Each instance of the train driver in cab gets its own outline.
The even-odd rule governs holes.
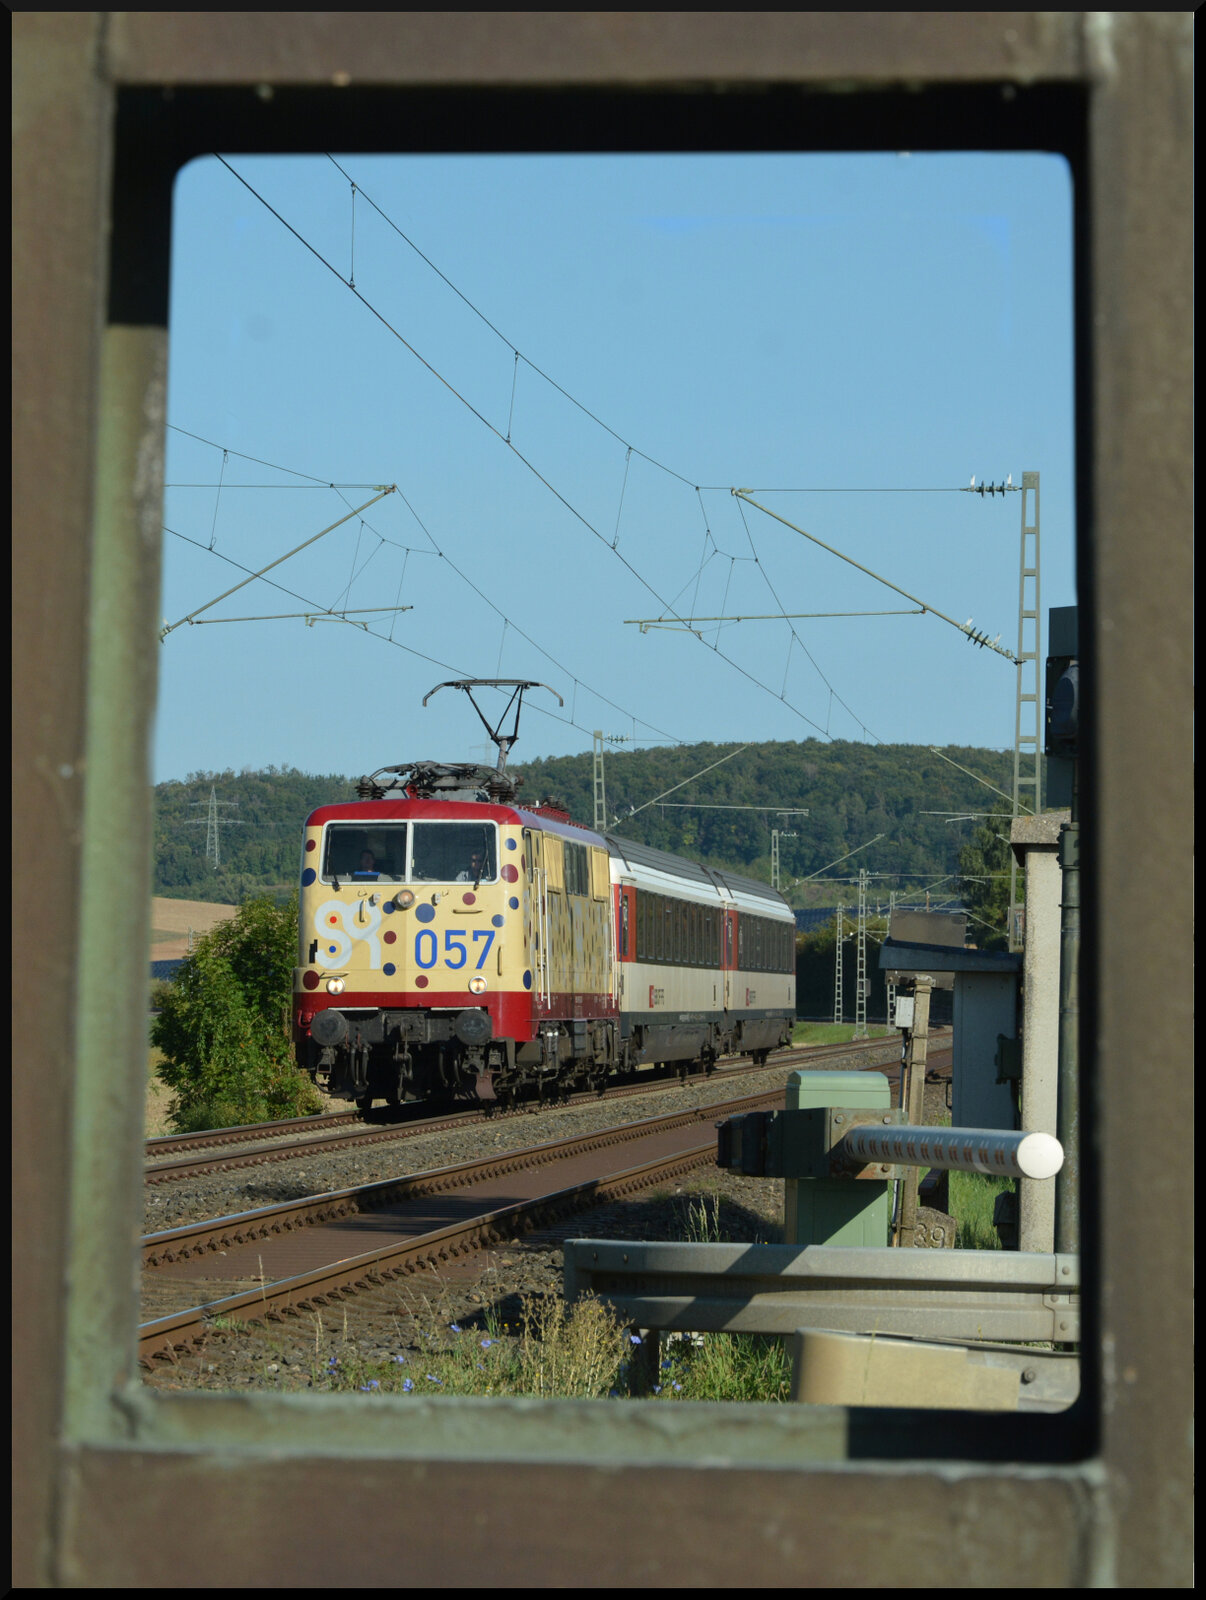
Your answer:
[[[482,847],[473,847],[469,855],[467,869],[458,873],[456,882],[471,882],[476,886],[480,881],[485,870],[485,853]]]
[[[371,849],[365,848],[361,853],[358,868],[354,876],[359,879],[370,878],[376,879],[379,875],[378,867],[375,855]]]

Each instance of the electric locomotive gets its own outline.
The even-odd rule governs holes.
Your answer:
[[[504,762],[518,730],[518,706],[529,684],[511,682],[516,731],[505,738],[485,723],[500,750],[498,768],[418,762],[384,769],[358,783],[359,801],[321,807],[306,820],[302,854],[298,967],[294,976],[294,1037],[298,1064],[330,1093],[367,1109],[375,1099],[474,1097],[501,1100],[604,1084],[611,1078],[657,1063],[707,1067],[734,1049],[761,1057],[790,1038],[794,1009],[794,920],[783,899],[766,886],[582,827],[554,805],[523,806]],[[472,691],[483,679],[442,685]]]

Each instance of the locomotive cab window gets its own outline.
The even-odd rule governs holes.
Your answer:
[[[407,824],[376,824],[371,827],[332,825],[326,831],[322,878],[327,882],[358,881],[402,881],[405,875],[407,855]]]
[[[415,883],[494,882],[497,876],[496,828],[493,824],[417,822],[412,827],[412,845],[410,881]]]

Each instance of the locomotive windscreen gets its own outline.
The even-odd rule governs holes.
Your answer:
[[[457,823],[417,822],[412,825],[410,882],[491,882],[497,878],[496,828],[490,823]]]
[[[332,825],[327,829],[323,876],[325,880],[381,881],[404,881],[406,869],[408,824],[403,823],[383,823],[370,826]]]
[[[326,831],[323,876],[325,881],[446,883],[459,882],[492,882],[497,880],[497,835],[493,823],[394,822],[370,824],[331,824]]]

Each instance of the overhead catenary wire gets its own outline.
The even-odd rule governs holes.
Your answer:
[[[174,424],[165,424],[168,431],[177,433],[241,459],[298,477],[305,478],[315,486],[332,488],[336,486],[327,480],[253,456],[231,449]],[[368,484],[352,484],[343,486],[364,488],[376,486]],[[283,485],[280,487],[296,487]],[[214,487],[212,484],[204,487]]]
[[[679,616],[659,592],[623,553],[580,511],[556,487],[488,418],[450,383],[360,291],[351,287],[341,273],[239,173],[219,153],[216,158],[351,294],[419,361],[421,365],[512,453],[573,517],[613,554],[666,611]],[[709,648],[750,682],[785,705],[796,717],[825,737],[829,737],[828,731],[772,687],[761,680],[713,643]],[[541,371],[543,377],[627,448],[626,441]],[[633,446],[633,453],[695,488],[691,480]]]
[[[632,453],[685,484],[690,484],[691,480],[659,460],[634,446],[521,351],[474,303],[366,193],[359,185],[360,194],[382,219],[467,307],[514,355],[516,368],[520,360],[586,416]],[[349,174],[328,152],[327,157],[346,180],[353,182]],[[505,443],[510,441],[510,420]],[[513,411],[514,388],[512,394]]]
[[[719,809],[768,813],[781,816],[810,816],[809,809],[800,808],[786,808],[772,804],[761,806],[695,802],[659,802],[662,808],[705,809]]]
[[[332,489],[338,487],[358,489],[376,487],[368,483],[345,483],[337,485],[333,483],[318,481],[313,483],[295,484],[269,484],[193,483],[181,482],[164,484],[164,489],[215,489],[222,488],[226,493],[244,490],[304,490],[308,491]]]
[[[304,595],[281,584],[275,580],[253,572],[242,564],[216,550],[209,551],[205,544],[164,524],[164,532],[182,540],[255,577],[308,606],[310,610],[303,614],[327,617],[339,621],[347,622],[346,618]],[[472,676],[464,666],[444,661],[386,635],[378,633],[364,624],[349,622],[348,625],[361,628],[369,636],[441,669],[463,677]],[[563,724],[575,726],[582,732],[587,731],[577,724],[570,724],[568,720],[533,702],[532,709]]]
[[[590,694],[625,717],[634,717],[630,711],[582,680],[555,657],[526,631],[505,614],[501,609],[452,559],[431,532],[403,491],[399,490],[399,497],[431,544],[433,553],[447,564],[460,580],[466,584],[504,622],[504,627],[513,631],[568,678],[572,684],[586,688]],[[639,723],[650,728],[662,738],[677,744],[685,742],[641,717]],[[500,660],[502,646],[500,641]]]
[[[510,440],[510,423],[506,437],[417,350],[360,291],[350,284],[334,266],[221,156],[217,155],[219,161],[304,247],[362,302],[367,310],[480,422],[515,454],[517,458],[578,522],[607,547],[641,585],[661,603],[664,612],[668,611],[680,621],[686,622],[667,603],[657,590],[599,529],[595,527]],[[709,642],[696,633],[697,638],[756,687],[773,696],[794,715],[825,738],[831,738],[828,725],[824,727],[786,698],[786,689],[777,691],[720,649],[717,641]],[[630,444],[553,379],[524,357],[527,365],[606,432],[638,456],[698,491],[692,480]],[[506,338],[440,270],[366,194],[366,199],[390,226],[492,330],[518,357],[521,353],[513,342]],[[815,669],[830,689],[831,699],[836,697],[867,735],[882,743],[836,693],[810,654],[800,641]],[[353,182],[349,174],[331,157],[332,163],[349,182]],[[971,633],[975,643],[991,644],[986,638]]]
[[[319,615],[343,622],[347,619],[296,591],[288,588],[277,581],[257,573],[217,550],[210,551],[205,543],[164,525],[164,532],[182,540],[255,577],[311,608],[307,614]],[[369,636],[440,669],[462,677],[472,676],[463,665],[447,662],[358,623],[348,621],[347,625],[362,628]],[[569,720],[534,703],[532,709],[554,720],[583,729],[577,724],[569,724]]]
[[[361,536],[366,527],[379,541],[378,548],[366,560],[361,566],[358,571],[354,568],[352,577],[340,595],[345,596],[350,592],[351,584],[365,569],[370,561],[379,553],[381,548],[386,545],[404,552],[403,571],[404,576],[406,561],[411,553],[430,554],[444,561],[458,577],[463,582],[504,621],[504,634],[508,626],[518,634],[568,678],[575,686],[579,684],[596,698],[624,716],[651,728],[653,732],[657,734],[659,740],[665,740],[680,745],[683,741],[667,731],[658,727],[642,718],[637,718],[628,710],[577,677],[525,631],[506,616],[493,600],[480,589],[467,574],[463,572],[441,547],[435,539],[430,530],[406,496],[397,486],[393,484],[391,492],[396,492],[402,503],[406,505],[407,509],[419,527],[431,548],[425,551],[389,538],[365,518],[361,515]],[[240,452],[232,450],[228,447],[185,430],[173,427],[173,431],[179,432],[213,448],[221,450],[226,454],[240,456],[244,459],[255,460],[264,465],[273,466],[275,470],[279,470],[306,477],[312,480],[305,485],[284,485],[280,487],[306,487],[325,488],[334,491],[336,495],[349,509],[349,517],[363,511],[365,507],[352,507],[346,496],[342,493],[343,488],[357,486],[346,484],[341,485],[332,481],[320,479],[309,474],[296,473],[295,469],[278,467],[273,463],[261,461],[260,458],[245,456]],[[560,717],[536,704],[535,709],[545,715],[578,728],[583,732],[588,731],[571,717],[568,719]],[[383,610],[392,610],[396,612],[412,608],[396,605],[391,608],[379,608]],[[336,607],[322,608],[323,615],[327,615],[335,611]],[[393,629],[391,624],[391,630],[386,642],[393,642]],[[251,571],[238,563],[232,563],[243,571]],[[398,599],[400,600],[402,581],[400,577],[398,592]],[[211,545],[210,549],[212,553],[219,554]],[[231,589],[227,594],[234,593],[235,589]],[[370,632],[373,630],[365,628],[364,631]],[[176,537],[186,537],[177,533]],[[267,572],[271,567],[262,569]],[[364,624],[355,624],[363,628]],[[192,615],[196,619],[197,613]],[[379,638],[383,635],[374,635]],[[360,537],[358,534],[358,547]],[[237,585],[236,589],[243,585]]]

